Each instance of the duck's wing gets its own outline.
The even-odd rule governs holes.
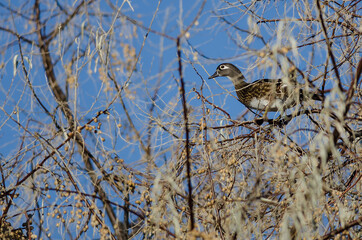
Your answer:
[[[286,83],[281,80],[283,79],[260,79],[253,82],[249,85],[251,90],[255,92],[258,92],[258,95],[261,96],[274,95],[274,96],[279,98],[283,98],[284,95],[288,93],[288,87],[291,87]]]
[[[286,82],[281,79],[259,79],[261,80],[257,80],[250,84],[251,85],[255,85],[255,89],[259,85],[265,85],[264,89],[270,88],[274,88],[271,93],[280,98],[284,99],[290,96],[291,95],[293,95],[301,101],[305,100],[305,98],[310,98],[317,101],[323,101],[323,97],[322,94],[311,93],[307,94],[304,91],[294,80],[291,80],[290,83]],[[307,95],[308,97],[304,96]],[[298,95],[299,92],[299,97]]]

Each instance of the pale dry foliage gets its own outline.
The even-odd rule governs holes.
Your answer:
[[[0,2],[1,66],[1,112],[0,119],[1,149],[0,235],[2,239],[305,239],[361,239],[361,223],[362,96],[360,75],[362,70],[361,53],[362,20],[361,1],[195,1],[101,1],[97,0],[59,1],[55,0],[9,1]],[[283,77],[291,69],[297,69],[299,83],[309,91],[323,95],[323,102],[306,101],[281,114],[285,121],[274,120],[279,114],[268,113],[269,120],[259,126],[254,120],[257,116],[235,101],[231,83],[226,79],[206,80],[220,62],[232,62],[239,66],[249,81],[260,78]]]

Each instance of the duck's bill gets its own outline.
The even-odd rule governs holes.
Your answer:
[[[214,74],[207,78],[209,79],[216,78],[214,77],[219,77],[219,75],[216,71]]]

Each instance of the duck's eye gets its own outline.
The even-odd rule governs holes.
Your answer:
[[[222,70],[226,68],[224,65],[221,65],[220,68]]]

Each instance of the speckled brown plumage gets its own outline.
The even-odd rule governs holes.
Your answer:
[[[288,100],[293,95],[297,95],[292,93],[292,87],[288,88],[286,84],[283,85],[281,79],[276,80],[266,79],[262,79],[256,81],[252,83],[242,83],[240,82],[235,84],[235,88],[239,101],[243,103],[247,107],[259,110],[277,111],[282,109],[286,109],[291,107],[295,105],[296,101],[295,96],[293,102],[292,99]],[[251,104],[252,99],[263,99],[270,102],[267,107],[262,104],[260,104],[260,108],[254,107]],[[283,102],[279,107],[272,106],[275,100],[280,100]],[[289,84],[294,85],[293,82]],[[286,105],[287,102],[289,103]]]

